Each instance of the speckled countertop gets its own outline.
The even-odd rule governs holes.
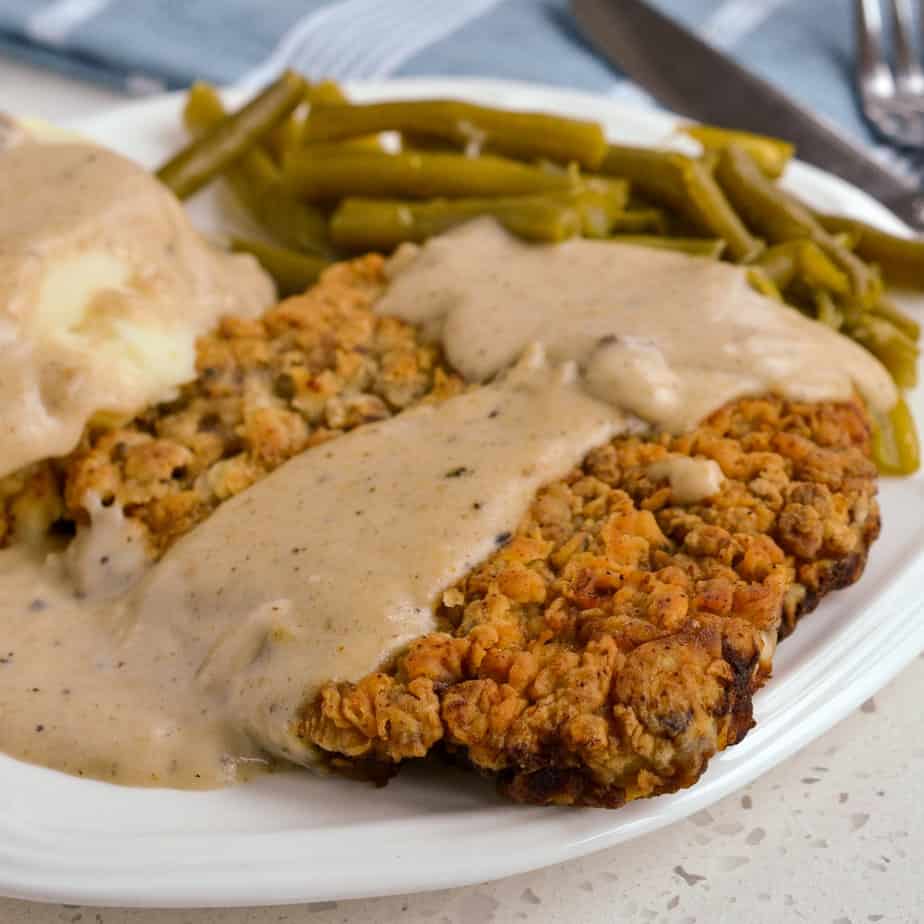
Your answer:
[[[801,920],[818,924],[917,924],[924,921],[924,655],[920,656],[889,686],[837,727],[755,783],[680,824],[585,859],[482,886],[390,898],[261,909],[177,911],[140,911],[36,904],[0,899],[0,924],[394,924],[660,924],[771,924]],[[52,119],[75,118],[115,99],[110,94],[0,60],[0,109],[7,107]]]

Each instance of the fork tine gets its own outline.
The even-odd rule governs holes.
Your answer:
[[[895,85],[885,58],[883,39],[883,25],[879,0],[855,0],[859,81],[863,94],[882,98],[894,96]]]
[[[896,55],[895,78],[900,90],[909,93],[919,93],[924,91],[924,75],[919,62],[913,38],[913,21],[912,0],[891,0],[894,27],[895,51]]]

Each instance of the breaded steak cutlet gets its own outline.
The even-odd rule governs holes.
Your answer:
[[[442,596],[437,613],[442,630],[413,642],[390,669],[352,683],[328,684],[303,712],[298,733],[331,754],[333,766],[364,765],[371,775],[384,775],[405,759],[423,756],[437,746],[496,776],[501,792],[520,802],[616,807],[636,798],[675,791],[696,781],[713,754],[741,740],[752,725],[752,695],[769,677],[775,644],[826,593],[857,580],[879,527],[875,468],[869,460],[869,436],[864,411],[856,404],[800,404],[769,398],[733,402],[691,434],[650,439],[623,436],[594,451],[570,475],[543,488],[509,543]],[[699,505],[677,506],[669,486],[649,479],[648,465],[673,453],[714,458],[727,477],[720,493]]]
[[[331,766],[353,775],[387,777],[405,760],[440,751],[496,777],[501,791],[521,802],[611,806],[688,786],[701,775],[711,755],[741,740],[752,724],[752,696],[770,674],[775,643],[828,592],[856,581],[880,526],[867,416],[858,402],[810,404],[760,396],[730,403],[685,436],[621,436],[590,453],[572,473],[542,489],[510,541],[438,600],[438,631],[416,640],[386,668],[355,683],[329,684],[292,719],[298,734],[327,752]],[[229,319],[198,343],[198,377],[170,404],[158,405],[117,429],[89,428],[80,447],[69,457],[31,467],[0,481],[0,545],[46,531],[54,521],[86,522],[91,497],[121,505],[127,515],[143,525],[155,558],[223,502],[302,450],[418,403],[456,395],[464,385],[411,325],[374,315],[372,305],[386,284],[382,257],[370,256],[330,268],[308,294],[284,301],[257,321]],[[726,476],[719,493],[697,504],[676,503],[668,482],[651,479],[650,463],[673,455],[713,458]]]

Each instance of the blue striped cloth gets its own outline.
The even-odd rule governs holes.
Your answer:
[[[643,96],[591,50],[576,31],[565,0],[67,0],[0,0],[0,53],[139,94],[184,86],[198,78],[228,84],[258,84],[290,65],[313,77],[378,78],[400,75],[471,75],[529,80],[644,100]],[[753,69],[859,137],[868,137],[852,88],[851,0],[652,0]]]

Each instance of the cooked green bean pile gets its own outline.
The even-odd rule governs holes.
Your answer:
[[[687,125],[680,130],[702,146],[701,155],[607,143],[600,124],[541,113],[515,112],[450,100],[419,100],[353,105],[334,82],[311,84],[289,71],[240,110],[227,114],[215,89],[201,82],[190,89],[183,115],[192,142],[156,171],[159,178],[183,199],[220,176],[263,233],[264,240],[234,240],[233,248],[253,253],[276,280],[283,295],[304,290],[332,259],[371,250],[389,252],[404,242],[421,242],[475,216],[490,215],[526,241],[555,242],[578,236],[670,249],[747,266],[751,285],[845,334],[878,356],[903,391],[916,385],[919,327],[885,296],[886,282],[924,290],[924,240],[898,237],[856,220],[815,212],[776,184],[794,153],[792,146],[778,139],[709,126]],[[913,421],[903,398],[887,418],[876,421],[875,453],[882,472],[904,475],[918,469],[919,453]]]

